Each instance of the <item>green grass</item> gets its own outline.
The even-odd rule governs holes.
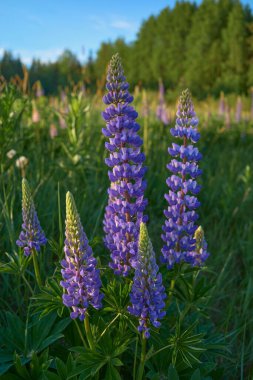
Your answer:
[[[232,126],[230,130],[224,130],[221,121],[213,118],[207,127],[201,128],[201,139],[198,147],[204,156],[200,166],[203,170],[200,215],[200,222],[204,229],[209,247],[210,256],[207,263],[209,268],[209,281],[213,286],[208,307],[211,318],[214,322],[218,331],[226,335],[226,341],[231,352],[230,359],[221,359],[221,364],[225,369],[225,379],[252,379],[253,373],[253,185],[253,125],[244,123]],[[108,259],[108,254],[105,250],[101,240],[103,211],[107,201],[107,189],[109,182],[104,161],[106,154],[101,130],[103,122],[98,109],[102,104],[92,108],[84,114],[76,118],[77,139],[74,144],[67,130],[59,130],[59,136],[54,139],[49,138],[49,126],[51,122],[58,123],[58,119],[50,109],[47,101],[38,100],[42,121],[35,125],[30,122],[29,103],[21,122],[14,125],[9,142],[2,142],[2,153],[0,191],[0,243],[1,261],[5,261],[4,252],[12,253],[17,248],[15,244],[21,225],[21,172],[15,165],[15,159],[22,154],[30,160],[25,173],[34,192],[35,203],[41,224],[49,240],[44,257],[47,273],[53,272],[55,262],[62,256],[65,209],[65,194],[68,189],[73,193],[88,237],[96,243],[95,252],[105,263]],[[163,220],[163,209],[167,206],[163,195],[167,191],[165,180],[169,174],[165,167],[169,160],[167,148],[171,142],[169,127],[164,127],[152,117],[148,124],[148,136],[149,150],[147,156],[148,171],[146,177],[148,184],[146,195],[149,201],[148,208],[150,235],[158,257],[162,243],[160,237]],[[2,275],[0,296],[1,310],[22,310],[22,305],[19,297],[20,285],[12,275]],[[5,156],[9,149],[15,149],[18,154],[10,160]],[[140,119],[140,124],[144,125],[144,120]]]

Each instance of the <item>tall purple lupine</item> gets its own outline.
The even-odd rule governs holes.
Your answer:
[[[23,219],[22,230],[16,243],[18,246],[23,248],[25,256],[30,256],[33,250],[39,252],[42,245],[44,245],[48,242],[41,227],[35,208],[28,182],[24,177],[22,183],[22,215]]]
[[[202,265],[208,256],[204,239],[201,253],[196,248],[196,239],[193,235],[197,229],[196,223],[198,216],[195,210],[199,207],[200,203],[196,196],[201,189],[196,180],[201,173],[201,171],[198,166],[198,162],[201,158],[198,148],[193,145],[199,140],[200,136],[197,130],[198,120],[194,111],[191,95],[188,89],[183,91],[179,101],[175,128],[171,129],[171,135],[183,141],[182,145],[172,143],[172,147],[167,150],[172,157],[172,159],[166,167],[173,173],[166,181],[170,191],[165,197],[169,205],[164,212],[166,219],[163,230],[162,238],[165,244],[162,249],[162,262],[166,263],[168,268],[172,268],[174,264],[184,261],[194,265]]]
[[[145,223],[141,223],[140,229],[138,254],[135,266],[135,273],[132,287],[130,295],[131,306],[128,307],[128,311],[133,315],[139,318],[139,325],[138,330],[144,333],[145,338],[149,338],[150,335],[149,330],[150,326],[159,327],[160,323],[159,319],[163,318],[166,314],[164,310],[165,304],[164,300],[166,297],[165,289],[162,283],[162,277],[158,270],[159,270],[151,242],[149,238],[147,228]]]
[[[144,197],[144,191],[146,187],[146,183],[143,179],[146,169],[143,165],[146,156],[141,152],[142,140],[137,133],[141,127],[135,121],[138,115],[132,106],[128,105],[133,101],[133,96],[130,95],[128,91],[129,86],[126,80],[119,55],[115,54],[112,58],[109,65],[106,85],[108,92],[103,98],[104,103],[108,106],[102,114],[106,124],[106,128],[103,128],[102,133],[110,140],[104,144],[111,155],[104,161],[110,168],[108,175],[111,182],[111,186],[108,190],[109,198],[108,204],[106,208],[104,220],[105,244],[110,251],[112,262],[109,264],[116,274],[127,276],[136,258],[138,247],[138,239],[140,223],[147,221],[147,217],[143,214],[148,201]]]
[[[65,289],[66,293],[63,294],[63,302],[67,307],[71,307],[72,311],[70,315],[72,319],[78,318],[82,321],[84,320],[89,304],[98,309],[102,307],[102,302],[103,294],[100,293],[101,282],[99,269],[96,268],[97,264],[97,260],[93,256],[92,248],[89,245],[88,240],[82,226],[72,194],[69,191],[66,195],[66,224],[65,237],[66,235],[64,250],[65,254],[65,258],[61,263],[63,268],[61,271],[63,279],[60,284]]]

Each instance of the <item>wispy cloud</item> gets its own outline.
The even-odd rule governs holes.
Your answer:
[[[112,27],[116,29],[131,30],[135,29],[135,25],[133,23],[123,20],[121,20],[119,19],[114,21],[110,23],[111,27]]]
[[[127,32],[131,31],[132,32],[136,30],[136,24],[132,22],[120,17],[119,15],[115,15],[111,14],[107,16],[107,22],[104,21],[104,18],[97,15],[91,15],[90,18],[92,25],[93,28],[97,30],[106,32],[114,30],[129,31]]]
[[[59,56],[63,51],[63,49],[57,48],[50,48],[52,49],[38,50],[31,51],[29,50],[19,50],[21,51],[15,53],[20,55],[24,63],[30,65],[34,57],[35,58],[36,58],[43,62],[47,62],[52,61],[50,62],[56,61]]]

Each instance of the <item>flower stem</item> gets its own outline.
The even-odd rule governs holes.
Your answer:
[[[137,376],[137,380],[142,380],[143,378],[144,369],[146,358],[146,339],[144,335],[144,333],[142,333],[141,342],[141,357],[140,364],[138,370]]]
[[[25,277],[25,276],[23,273],[21,276],[23,280],[27,286],[30,291],[33,297],[34,293],[33,290],[31,286]]]
[[[32,251],[33,262],[35,274],[36,280],[39,287],[40,288],[42,287],[42,283],[40,274],[38,262],[37,256],[37,252],[34,248]]]
[[[89,317],[87,313],[84,320],[84,323],[86,334],[90,349],[93,350],[94,350],[95,347],[93,338],[89,322]]]
[[[173,293],[173,292],[175,285],[176,280],[174,279],[172,279],[171,282],[169,290],[169,292],[166,304],[166,308],[168,308],[169,304],[170,305]]]
[[[82,341],[84,346],[86,349],[88,348],[83,336],[83,335],[76,319],[74,319],[74,322],[76,326],[80,337]]]

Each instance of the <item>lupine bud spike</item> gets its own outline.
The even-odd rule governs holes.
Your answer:
[[[39,222],[35,208],[30,188],[27,180],[23,177],[22,184],[22,212],[23,222],[22,227],[23,229],[20,234],[19,238],[16,242],[16,244],[24,249],[24,254],[27,256],[31,255],[33,248],[36,252],[40,251],[41,246],[46,244],[47,240]]]
[[[154,251],[148,233],[145,222],[140,224],[140,229],[137,259],[135,265],[135,273],[132,287],[130,295],[131,304],[128,308],[128,311],[139,319],[139,324],[138,331],[144,333],[145,338],[149,338],[150,334],[149,332],[150,326],[158,327],[161,325],[159,320],[165,316],[165,311],[163,311],[165,304],[164,299],[166,298],[165,289],[162,283],[162,277],[159,271],[158,265],[157,265]]]
[[[100,271],[96,268],[97,262],[93,255],[92,249],[89,245],[88,240],[82,226],[78,212],[72,195],[69,191],[66,195],[66,229],[65,236],[66,236],[64,249],[65,253],[65,258],[61,263],[63,269],[61,270],[63,281],[61,281],[61,285],[66,291],[63,295],[63,302],[67,307],[71,307],[72,311],[70,315],[72,319],[79,318],[81,321],[84,320],[89,306],[90,305],[97,309],[102,308],[102,303],[101,303],[103,296],[100,292],[101,283],[100,276]]]

